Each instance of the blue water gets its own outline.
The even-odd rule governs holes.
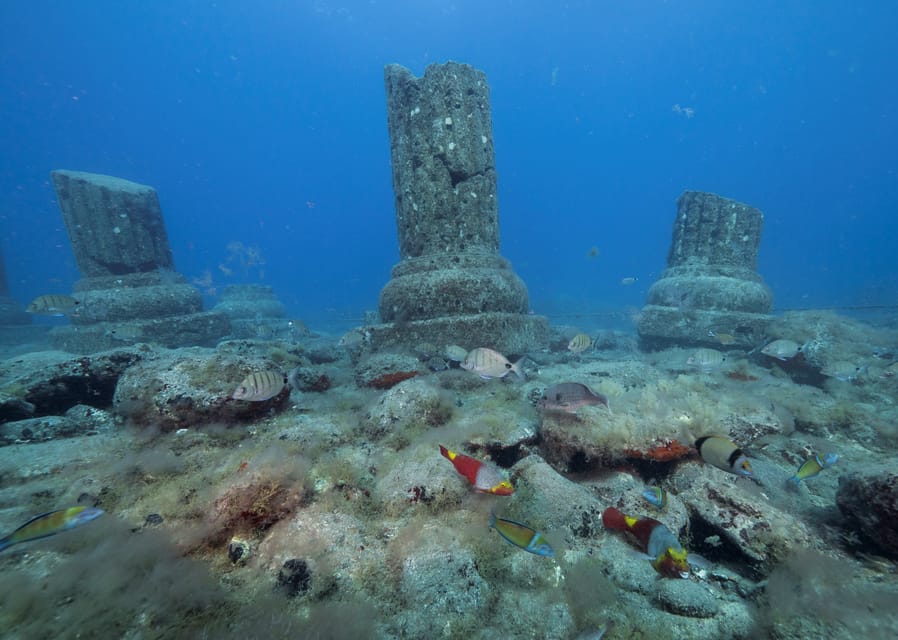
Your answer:
[[[420,76],[428,64],[454,59],[484,69],[490,81],[499,181],[502,250],[528,285],[534,310],[555,314],[642,305],[646,289],[664,267],[678,195],[685,189],[712,191],[759,207],[767,216],[758,269],[774,291],[777,308],[895,303],[898,299],[898,31],[898,8],[882,2],[528,2],[465,0],[452,2],[208,1],[151,2],[118,0],[71,2],[29,1],[0,6],[0,234],[13,296],[24,302],[41,293],[69,291],[78,274],[48,176],[56,168],[106,173],[154,186],[159,192],[177,268],[191,279],[211,273],[213,289],[234,281],[270,283],[292,314],[319,324],[356,317],[373,307],[398,258],[383,84],[383,64],[399,62]],[[264,258],[240,268],[226,246],[238,240]],[[620,286],[622,277],[639,277],[635,286]]]

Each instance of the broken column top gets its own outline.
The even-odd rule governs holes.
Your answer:
[[[673,238],[668,258],[668,267],[695,265],[711,265],[742,268],[755,271],[764,218],[760,210],[745,204],[711,193],[692,191],[685,191],[678,200],[678,212],[674,225]]]
[[[385,82],[400,255],[403,259],[450,253],[499,253],[497,186],[488,83],[484,73],[468,65],[450,62],[428,66],[423,77],[417,78],[405,67],[395,64],[385,66]]]
[[[85,278],[121,275],[174,268],[172,256],[156,191],[151,187],[111,176],[74,171],[56,170],[51,175],[78,267]]]

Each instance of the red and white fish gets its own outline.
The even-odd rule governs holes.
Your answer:
[[[609,507],[602,514],[603,525],[610,530],[627,532],[633,536],[642,551],[650,557],[652,566],[661,576],[673,578],[688,578],[690,572],[687,554],[675,536],[667,527],[657,520],[648,517],[639,519],[627,516],[617,509]]]
[[[440,453],[452,463],[457,471],[469,481],[477,492],[503,496],[513,495],[514,488],[502,472],[493,465],[462,454],[451,451],[440,444]]]

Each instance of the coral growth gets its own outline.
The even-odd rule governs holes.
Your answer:
[[[387,373],[370,380],[367,384],[367,386],[377,389],[384,390],[389,389],[401,382],[417,376],[419,372],[417,371],[401,371],[397,372]]]
[[[285,485],[273,480],[264,480],[247,485],[231,487],[214,502],[211,530],[206,536],[204,541],[209,547],[220,546],[236,535],[251,536],[265,531],[279,521],[289,516],[307,501],[307,496],[301,487]]]
[[[644,450],[630,449],[625,449],[625,454],[631,458],[645,459],[657,462],[668,462],[685,458],[689,456],[692,452],[692,448],[682,444],[678,441],[674,439],[648,448]]]

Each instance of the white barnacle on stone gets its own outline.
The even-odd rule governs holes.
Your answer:
[[[487,138],[485,135],[481,135],[481,139],[483,144],[486,144],[487,142]]]
[[[411,110],[410,115],[411,116],[417,115],[421,110],[419,106],[416,106],[415,108]]]
[[[444,123],[446,126],[450,126],[453,124],[452,119],[452,118],[447,116],[444,121]]]
[[[476,192],[471,191],[469,194],[472,198],[476,199],[478,197]]]
[[[448,146],[448,150],[451,151],[452,151],[455,149],[456,145],[454,142],[450,142]]]
[[[120,234],[121,232],[121,231],[120,227],[116,226],[112,229],[112,230],[114,234]]]
[[[123,219],[127,219],[127,217],[128,217],[126,213],[121,213],[120,212],[119,217]]]
[[[749,235],[746,234],[742,236],[742,241],[745,242],[749,241]]]

